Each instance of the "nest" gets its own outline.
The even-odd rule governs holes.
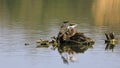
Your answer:
[[[77,32],[76,34],[68,38],[68,37],[65,36],[67,35],[63,35],[59,37],[60,32],[58,35],[58,40],[60,43],[61,44],[73,44],[71,45],[76,44],[82,44],[80,45],[89,44],[94,44],[94,43],[93,39],[90,38],[85,36],[84,33]]]

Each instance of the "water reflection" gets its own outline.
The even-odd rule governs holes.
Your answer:
[[[90,8],[86,7],[86,3],[88,5],[91,5],[92,1],[92,0],[91,1],[89,0],[85,1],[87,0],[78,0],[74,1],[74,2],[73,4],[73,0],[62,0],[64,1],[58,0],[50,0],[52,1],[48,0],[10,0],[12,1],[8,0],[0,0],[0,5],[1,9],[0,10],[3,12],[0,12],[1,16],[0,17],[6,16],[10,19],[8,20],[17,21],[23,21],[21,22],[25,21],[26,23],[26,21],[30,23],[31,21],[31,23],[36,22],[43,23],[48,22],[49,19],[60,19],[64,20],[69,19],[80,19],[82,17],[84,18],[87,14],[88,16],[89,18],[90,16],[89,17],[90,14],[89,10],[88,12],[89,9],[90,11],[91,6],[89,6]],[[84,15],[83,12],[87,13],[86,14],[86,15]]]
[[[68,61],[64,60],[65,58],[63,57],[65,52],[65,56],[73,57],[73,60],[79,60],[81,61],[76,64],[71,64],[70,68],[76,67],[75,68],[79,67],[88,68],[88,67],[93,68],[118,68],[120,67],[119,62],[120,64],[120,46],[116,46],[115,44],[114,48],[116,48],[113,53],[107,53],[103,50],[105,49],[104,45],[104,41],[101,41],[101,39],[104,39],[103,33],[109,30],[117,32],[117,36],[118,34],[119,36],[120,32],[118,21],[119,15],[120,10],[118,11],[119,5],[120,7],[119,0],[87,0],[0,0],[0,57],[1,63],[0,68],[15,68],[23,66],[23,68],[57,68],[69,68],[62,64],[61,63],[61,58],[58,57],[62,57],[62,60],[66,61],[66,63],[70,63],[72,59],[68,59]],[[36,46],[35,40],[40,39],[38,38],[46,39],[50,39],[48,38],[57,34],[59,26],[63,20],[69,20],[73,22],[78,24],[78,29],[82,32],[86,34],[86,36],[88,36],[95,39],[96,42],[93,50],[89,52],[89,47],[85,46],[81,47],[83,46],[77,48],[66,45],[62,47],[55,47],[51,50],[44,48],[39,49],[35,48]],[[99,27],[95,25],[93,25],[94,23],[91,19],[92,16],[91,11],[91,6],[93,1],[94,1],[93,6],[93,15],[97,25],[101,25],[103,27]],[[108,4],[109,3],[117,3],[112,5],[117,7],[108,9],[111,5],[106,5],[105,8],[106,10],[104,10],[103,4]],[[67,51],[63,49],[63,48],[67,48]],[[28,46],[26,42],[27,42],[31,45],[29,45]],[[103,23],[105,17],[105,22],[107,23]],[[64,50],[62,52],[58,51],[60,50]],[[26,43],[25,47],[23,43]],[[69,54],[68,50],[71,50]],[[78,55],[80,54],[79,53],[85,53],[83,54]],[[114,1],[119,1],[117,2]],[[112,11],[109,10],[111,9]],[[103,15],[108,15],[106,16]],[[112,22],[110,23],[107,22]],[[80,56],[78,57],[75,56]],[[88,65],[85,64],[90,64]]]
[[[38,44],[36,48],[49,48],[55,51],[56,51],[56,48],[59,54],[60,54],[61,58],[65,64],[69,64],[71,62],[75,62],[77,60],[76,55],[76,54],[81,53],[85,53],[85,50],[86,52],[89,48],[93,48],[93,45],[92,47],[93,44],[68,44],[64,43],[58,44],[56,40],[57,39],[53,39],[53,40],[48,43],[50,44],[46,44],[49,42],[47,41],[48,42],[44,41],[40,42],[42,41],[40,40],[41,41],[37,40],[37,44]]]
[[[65,64],[69,64],[70,62],[75,62],[78,59],[76,58],[76,54],[78,54],[78,53],[83,53],[88,50],[88,48],[93,48],[93,46],[92,45],[74,45],[72,44],[71,45],[69,44],[68,46],[67,44],[63,44],[57,47],[56,47],[56,49],[58,49],[58,51],[61,57],[61,58]],[[52,47],[55,48],[55,46]],[[55,50],[55,49],[54,50]]]
[[[99,25],[105,25],[106,24],[107,25],[111,23],[112,25],[111,26],[118,24],[119,24],[120,20],[120,12],[119,14],[120,10],[120,0],[95,0],[93,3],[93,7],[92,8],[93,14],[95,21],[96,24]]]
[[[105,51],[106,50],[112,50],[112,52],[113,52],[116,45],[116,43],[106,43]]]

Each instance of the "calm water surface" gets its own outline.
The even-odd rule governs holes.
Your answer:
[[[96,0],[96,2],[88,0],[84,1],[85,0],[75,0],[77,1],[69,0],[55,0],[51,1],[47,0],[43,1],[44,0],[34,0],[36,1],[29,0],[31,1],[25,0],[14,0],[14,2],[9,2],[8,0],[4,0],[4,1],[0,0],[0,12],[0,62],[0,68],[74,68],[81,68],[79,67],[86,68],[120,68],[120,43],[116,44],[113,50],[105,50],[106,44],[105,45],[104,41],[106,38],[104,34],[105,32],[109,32],[113,31],[118,39],[120,39],[120,31],[119,27],[120,25],[120,21],[116,18],[120,18],[120,15],[116,12],[112,15],[116,14],[119,15],[115,18],[111,18],[113,19],[111,20],[110,16],[106,16],[106,17],[102,15],[105,10],[101,9],[94,9],[96,8],[100,8],[101,4],[103,0]],[[90,48],[83,53],[79,53],[75,54],[76,61],[74,62],[69,62],[68,64],[64,64],[63,59],[62,61],[61,56],[57,49],[52,51],[51,47],[47,48],[36,48],[37,45],[36,40],[40,39],[51,40],[51,38],[49,37],[56,36],[57,36],[60,26],[64,20],[68,20],[73,23],[77,23],[78,25],[77,29],[81,32],[85,33],[85,35],[94,39],[95,41],[95,45],[94,43],[93,48]],[[114,4],[115,3],[119,4],[120,2],[120,1],[116,0],[115,0]],[[23,44],[28,43],[31,45],[26,46]],[[110,1],[110,4],[105,4],[109,6],[110,6],[111,3]],[[114,6],[118,6],[119,5],[113,4]],[[117,7],[116,10],[118,9],[119,11],[119,7]],[[105,5],[104,8],[108,8]],[[99,13],[101,14],[99,17]],[[106,15],[110,15],[108,14],[106,13]],[[99,11],[102,10],[104,11]],[[113,12],[115,11],[110,11]]]

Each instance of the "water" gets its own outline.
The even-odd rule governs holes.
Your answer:
[[[120,22],[118,18],[120,17],[119,13],[117,13],[119,10],[119,6],[118,6],[120,2],[118,0],[114,0],[117,1],[113,3],[117,3],[112,5],[117,6],[117,8],[112,11],[115,14],[113,16],[117,15],[115,19],[112,16],[112,21],[109,16],[104,17],[103,12],[105,12],[105,10],[101,9],[95,11],[94,8],[101,8],[98,6],[101,6],[102,0],[96,0],[96,2],[91,0],[75,0],[77,1],[69,0],[50,0],[52,1],[46,0],[45,1],[41,0],[13,0],[13,2],[9,2],[8,0],[0,0],[0,51],[0,68],[74,68],[72,67],[76,68],[80,67],[85,68],[91,67],[89,68],[120,68],[120,64],[119,66],[120,60],[120,43],[116,44],[113,50],[105,50],[106,44],[105,45],[104,41],[106,38],[104,34],[106,32],[112,31],[115,32],[115,35],[119,40],[120,36],[120,31],[119,27],[120,25],[119,21]],[[79,53],[75,54],[76,58],[75,62],[68,61],[70,62],[68,64],[64,64],[60,54],[57,49],[52,51],[51,47],[47,48],[36,48],[37,45],[36,40],[40,39],[51,40],[51,38],[49,37],[56,36],[57,36],[60,26],[64,20],[69,20],[70,22],[77,23],[78,25],[77,29],[81,32],[85,33],[85,35],[94,39],[95,43],[92,48],[87,49],[84,53]],[[23,44],[28,43],[31,45],[26,46]],[[104,6],[104,8],[109,8],[105,6]],[[115,13],[114,10],[118,10]],[[100,12],[101,16],[98,16]],[[110,2],[109,6],[112,3]],[[110,15],[108,14],[110,13],[106,14],[107,15]],[[107,6],[106,2],[105,3]]]

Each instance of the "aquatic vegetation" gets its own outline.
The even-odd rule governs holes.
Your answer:
[[[48,40],[44,40],[40,39],[35,42],[38,44],[36,48],[45,47],[49,47],[49,41]]]

